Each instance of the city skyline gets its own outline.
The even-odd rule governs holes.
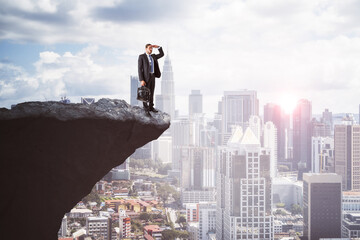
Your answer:
[[[282,0],[270,2],[207,1],[177,2],[156,1],[151,4],[143,4],[137,1],[126,1],[118,2],[109,0],[101,3],[87,3],[80,1],[72,3],[43,1],[39,3],[28,1],[1,1],[3,10],[0,14],[4,28],[0,36],[0,107],[6,107],[23,101],[38,100],[58,100],[65,95],[73,102],[79,102],[81,97],[108,97],[129,100],[129,76],[136,75],[137,56],[142,53],[147,42],[162,45],[171,58],[174,72],[176,107],[182,116],[187,113],[188,97],[192,89],[200,89],[203,96],[205,113],[212,114],[217,111],[217,102],[221,100],[224,91],[245,89],[258,91],[260,110],[266,103],[273,102],[284,106],[304,97],[313,103],[313,113],[320,113],[329,106],[332,113],[347,112],[358,113],[357,92],[360,74],[358,62],[360,42],[359,38],[358,15],[359,3],[351,1],[332,2],[320,1],[299,2]],[[155,17],[148,12],[157,12]],[[161,59],[160,68],[165,63]],[[158,87],[155,94],[161,93]]]

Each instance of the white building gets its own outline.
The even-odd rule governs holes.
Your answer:
[[[166,164],[167,163],[172,163],[172,137],[168,135],[161,135],[158,139],[154,140],[152,146],[152,154],[153,158],[155,161],[159,161]]]
[[[250,90],[242,90],[238,91],[225,91],[221,103],[222,127],[221,126],[222,140],[221,138],[222,145],[225,145],[232,133],[232,127],[238,125],[244,128],[248,123],[251,115],[259,115],[259,101],[257,97],[257,92]]]
[[[74,208],[73,210],[72,208],[68,216],[70,218],[85,218],[91,216],[92,212],[92,210],[85,208]]]
[[[216,190],[214,189],[211,189],[207,190],[183,190],[181,194],[183,204],[190,203],[208,202],[212,202],[216,201]]]
[[[269,149],[270,151],[270,174],[272,178],[276,177],[277,175],[277,165],[278,159],[277,148],[278,150],[277,143],[278,145],[277,136],[277,131],[276,127],[273,122],[269,121],[265,123],[264,128],[264,133],[263,137],[264,141],[264,148]]]
[[[166,54],[166,55],[163,68],[161,82],[161,94],[156,96],[156,106],[162,111],[168,113],[171,117],[171,119],[175,119],[175,103],[174,84],[174,80],[172,66],[171,61],[169,57],[169,54]]]
[[[59,230],[58,235],[60,237],[66,237],[67,235],[67,217],[65,214],[62,220],[61,225],[61,226]]]
[[[297,205],[302,206],[303,198],[303,182],[301,181],[287,177],[278,177],[272,179],[272,184],[273,198],[274,204],[279,202],[284,203],[287,209],[290,209],[293,204]]]
[[[216,232],[216,202],[211,202],[207,203],[200,203],[198,204],[199,212],[199,238],[197,239],[204,240],[209,240],[209,234],[212,234]]]
[[[311,170],[314,174],[315,173],[334,172],[334,139],[329,137],[312,137],[312,142],[311,163],[312,163]]]
[[[350,191],[344,191],[342,197],[343,195],[342,201],[342,205],[343,211],[350,212],[360,212],[360,192]]]
[[[87,233],[89,236],[93,236],[98,238],[102,237],[106,240],[110,240],[111,238],[111,219],[106,217],[88,217],[86,221],[86,225]]]
[[[220,149],[219,158],[217,169],[217,214],[216,239],[224,240],[245,239],[274,239],[273,224],[271,209],[272,202],[271,193],[270,160],[270,156],[263,153],[259,140],[250,128],[247,128],[243,135],[240,131],[235,131],[231,138],[229,146],[225,146]],[[235,139],[239,139],[236,147]]]
[[[189,96],[189,116],[191,117],[193,114],[202,113],[202,107],[203,103],[202,99],[202,95],[200,91],[201,90],[191,90],[191,94]]]
[[[193,146],[194,144],[193,139],[193,131],[192,122],[187,118],[180,118],[182,119],[173,120],[171,121],[171,125],[172,147],[172,170],[181,170],[181,164],[182,160],[184,157],[183,149],[186,148],[191,145]]]
[[[258,139],[261,141],[262,125],[262,121],[260,117],[256,115],[251,115],[249,121],[249,126],[250,128]]]
[[[187,203],[186,205],[185,203],[186,209],[186,218],[187,222],[198,222],[199,220],[199,207],[198,203]]]
[[[125,210],[119,208],[119,233],[120,239],[125,238],[130,238],[131,232],[131,220],[128,215],[127,215]]]
[[[199,232],[199,222],[188,222],[187,225],[187,230],[189,233],[189,239],[192,240],[198,240]]]

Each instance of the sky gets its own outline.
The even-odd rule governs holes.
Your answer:
[[[225,91],[247,89],[257,91],[262,115],[262,106],[269,102],[278,103],[291,110],[297,99],[306,98],[312,102],[314,113],[320,113],[326,108],[335,113],[358,112],[360,99],[360,2],[355,0],[332,1],[326,0],[253,0],[249,1],[231,0],[187,0],[179,1],[157,0],[148,1],[134,0],[59,0],[0,0],[0,107],[9,107],[13,104],[28,101],[60,100],[64,95],[74,102],[79,102],[81,97],[106,97],[130,100],[130,75],[137,75],[137,56],[144,52],[144,44],[150,43],[162,46],[171,59],[174,72],[176,107],[182,115],[188,113],[188,97],[192,89],[199,89],[203,95],[204,111],[210,115],[217,111],[217,103]],[[160,93],[161,80],[157,79],[156,94]],[[164,58],[158,60],[162,69]]]

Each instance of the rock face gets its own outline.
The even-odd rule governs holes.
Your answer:
[[[142,108],[131,106],[122,100],[102,99],[92,105],[74,104],[65,104],[58,102],[30,102],[19,104],[9,110],[4,108],[0,109],[0,163],[1,195],[0,199],[1,239],[57,239],[57,234],[64,214],[70,211],[74,205],[90,192],[95,183],[114,167],[119,165],[139,147],[159,137],[170,125],[170,117],[165,113],[160,112],[147,115]]]

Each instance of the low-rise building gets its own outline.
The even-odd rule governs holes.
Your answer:
[[[350,191],[344,191],[342,196],[342,205],[343,211],[360,212],[360,192]]]
[[[348,213],[344,213],[344,217],[342,223],[342,237],[345,238],[360,238],[360,213],[354,213],[346,212]]]
[[[72,209],[68,215],[69,218],[86,218],[90,216],[93,212],[92,210],[85,208],[75,208],[73,209]]]
[[[183,205],[189,203],[211,202],[213,202],[217,200],[215,198],[216,194],[215,189],[210,189],[208,190],[183,190],[181,194],[182,199],[182,203]]]
[[[86,223],[87,234],[90,236],[93,236],[97,238],[103,237],[106,240],[111,240],[111,219],[106,217],[88,217]]]
[[[149,235],[155,240],[161,240],[162,238],[162,231],[164,230],[157,225],[146,225],[144,228],[144,235]]]

